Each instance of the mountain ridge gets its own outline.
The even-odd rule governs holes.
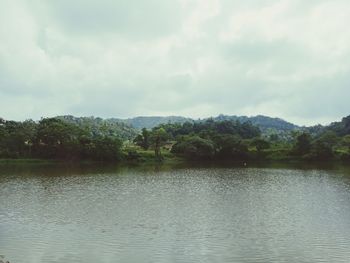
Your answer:
[[[106,120],[119,121],[128,124],[134,128],[139,130],[143,128],[151,129],[159,125],[169,123],[177,123],[192,122],[205,121],[211,119],[215,121],[221,121],[230,120],[242,122],[250,122],[254,125],[258,126],[262,131],[266,131],[269,129],[273,129],[284,132],[288,131],[297,130],[301,128],[301,126],[299,126],[280,118],[261,115],[252,116],[248,117],[249,116],[225,115],[221,114],[215,117],[210,117],[201,119],[197,119],[180,116],[136,116],[138,117],[124,119],[120,118],[111,118]]]

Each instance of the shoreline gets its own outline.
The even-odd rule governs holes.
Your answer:
[[[239,160],[209,160],[205,161],[201,160],[194,160],[190,161],[180,157],[173,156],[171,157],[165,157],[162,161],[158,161],[154,158],[147,158],[142,160],[134,161],[121,160],[119,161],[103,161],[81,160],[70,160],[48,159],[40,159],[24,158],[14,159],[8,158],[0,159],[0,166],[25,166],[29,165],[36,166],[46,165],[53,166],[57,165],[58,166],[100,166],[133,167],[146,167],[150,166],[157,167],[182,167],[193,168],[226,167],[248,168],[279,167],[311,167],[320,168],[324,167],[341,166],[350,167],[350,162],[336,159],[335,160],[321,161],[313,161],[298,159],[281,159],[275,160],[271,159],[243,161]]]

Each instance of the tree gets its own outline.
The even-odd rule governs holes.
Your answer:
[[[121,155],[121,150],[122,142],[120,139],[110,136],[98,136],[92,139],[93,147],[94,147],[90,157],[91,159],[101,161],[110,161],[119,160]]]
[[[40,157],[47,158],[59,158],[68,159],[75,158],[79,157],[80,153],[80,137],[84,134],[84,130],[73,124],[68,123],[56,118],[47,118],[43,119],[39,122],[35,144],[35,149],[37,153]]]
[[[142,149],[143,147],[143,140],[144,142],[142,134],[138,134],[134,139],[133,141],[136,145],[141,147]]]
[[[145,128],[142,129],[143,143],[143,147],[146,151],[149,148],[150,144],[149,140],[150,134],[150,132]]]
[[[342,119],[342,122],[344,126],[344,129],[343,134],[350,135],[350,115]]]
[[[0,119],[0,155],[4,157],[17,158],[22,157],[26,157],[30,156],[31,152],[31,148],[34,138],[36,129],[36,125],[34,121],[28,120],[23,122],[7,121]]]
[[[293,149],[296,154],[301,155],[301,156],[309,153],[311,149],[311,138],[310,134],[306,133],[301,133],[303,134],[298,135],[296,139],[296,142]]]
[[[118,137],[100,132],[93,133],[89,128],[82,129],[79,125],[56,118],[49,118],[40,120],[37,130],[37,134],[35,142],[35,150],[37,155],[42,158],[65,159],[75,160],[76,159],[88,159],[100,161],[107,161],[118,160],[121,155],[121,150],[122,142]]]
[[[173,153],[183,155],[186,159],[193,160],[204,160],[213,158],[215,154],[215,146],[212,140],[204,139],[198,136],[191,136],[186,138],[182,141],[177,143],[173,146],[172,151]]]
[[[134,143],[139,146],[143,148],[144,150],[148,150],[148,149],[150,145],[150,132],[145,128],[143,128],[142,131],[142,133],[136,136],[135,140],[134,138]]]
[[[256,147],[256,151],[257,149],[258,153],[260,153],[264,150],[270,148],[270,143],[267,141],[261,138],[255,138],[251,143],[252,146]]]
[[[208,119],[204,121],[190,122],[186,122],[182,124],[175,124],[169,123],[158,126],[158,128],[164,128],[167,133],[173,138],[180,136],[187,135],[197,135],[203,138],[210,138],[217,134],[227,134],[238,135],[242,138],[247,139],[260,136],[260,131],[258,127],[254,126],[249,122],[239,123],[241,122],[231,120],[217,121],[212,119]]]
[[[348,147],[348,151],[350,154],[350,134],[345,136],[342,138],[342,144]]]
[[[279,141],[279,137],[278,134],[274,133],[272,134],[270,134],[269,137],[269,141],[272,142],[278,142]]]
[[[163,146],[167,141],[169,137],[164,128],[156,128],[151,131],[149,139],[150,139],[151,146],[153,146],[155,152],[155,156],[157,160],[161,160],[162,159],[161,150],[161,146]]]
[[[329,132],[326,132],[312,143],[311,154],[311,158],[319,160],[328,160],[333,158],[334,154],[333,148],[338,141],[338,138],[335,132],[331,131],[327,131]]]
[[[350,159],[350,134],[345,136],[344,136],[341,141],[341,144],[347,148],[347,152],[343,153],[342,152],[341,158],[344,160],[349,161]]]
[[[218,135],[214,137],[214,141],[216,145],[217,156],[222,159],[243,159],[247,158],[248,154],[248,148],[246,144],[244,143],[240,137],[236,135],[225,134],[223,135]]]

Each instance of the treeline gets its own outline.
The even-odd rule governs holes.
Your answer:
[[[317,136],[313,136],[309,133],[302,132],[297,135],[291,151],[290,150],[290,155],[306,160],[319,160],[324,161],[336,159],[340,159],[346,161],[350,161],[350,135],[339,136],[333,131],[327,131]]]
[[[61,116],[54,117],[68,123],[76,125],[82,128],[82,129],[89,130],[91,133],[99,135],[105,135],[117,137],[123,140],[132,140],[139,133],[136,129],[120,120],[116,119],[104,119],[97,117],[77,117],[70,115],[65,115]]]
[[[146,142],[150,134],[162,134],[156,138],[160,138],[158,145],[162,146],[171,144],[171,152],[179,156],[192,160],[217,159],[245,159],[249,157],[248,141],[256,147],[260,151],[267,146],[267,142],[260,138],[260,130],[249,122],[241,123],[238,121],[215,121],[211,119],[201,122],[186,122],[182,124],[163,124],[156,127],[149,131],[143,129],[142,134],[138,135],[134,141],[138,145],[147,150],[149,146]]]
[[[308,131],[292,131],[288,140],[276,134],[262,135],[259,129],[249,122],[229,121],[231,120],[218,121],[210,120],[199,122],[186,122],[182,124],[162,124],[150,131],[144,129],[142,134],[138,135],[134,141],[138,145],[147,150],[150,146],[147,142],[149,135],[156,131],[163,133],[162,138],[161,145],[167,145],[171,144],[171,152],[178,156],[184,157],[189,160],[220,160],[235,161],[258,160],[266,160],[270,159],[277,160],[328,160],[341,159],[346,161],[350,159],[350,118],[348,117],[343,119],[341,123],[333,124],[326,129],[316,134],[309,133]]]
[[[296,134],[293,148],[292,153],[293,154],[307,160],[322,160],[341,159],[346,161],[350,161],[350,116],[348,116],[343,118],[340,122],[334,122],[328,126],[319,126],[321,125],[306,128],[303,132],[300,132]]]
[[[8,121],[0,118],[0,158],[35,158],[54,159],[77,160],[117,160],[121,158],[122,140],[114,134],[111,134],[109,130],[97,129],[92,129],[88,126],[81,126],[68,121],[63,120],[59,118],[45,118],[38,122],[30,120],[22,122]]]
[[[154,152],[155,160],[163,160],[162,151],[190,160],[233,161],[264,160],[332,160],[336,159],[350,161],[350,116],[321,129],[317,126],[291,132],[288,136],[277,134],[262,133],[258,127],[249,122],[241,122],[237,120],[219,120],[210,119],[202,121],[191,121],[183,123],[174,123],[162,124],[150,130],[144,128],[139,134],[129,126],[112,121],[107,121],[97,118],[76,118],[72,116],[64,116],[53,118],[45,118],[37,122],[29,120],[23,122],[9,121],[0,118],[0,158],[28,158],[80,160],[115,161],[119,160],[140,161]]]

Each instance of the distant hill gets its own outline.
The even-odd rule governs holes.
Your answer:
[[[240,122],[250,122],[254,125],[258,126],[263,133],[267,131],[268,130],[274,130],[282,132],[286,132],[299,129],[300,127],[284,120],[279,118],[274,118],[266,116],[260,115],[251,117],[243,116],[235,116],[219,115],[219,116],[212,119],[216,120],[220,120],[218,121],[227,120],[236,120]]]
[[[105,119],[93,117],[76,117],[68,115],[64,116],[58,116],[60,119],[86,127],[97,133],[103,133],[111,135],[116,135],[123,139],[133,139],[139,132],[143,128],[151,129],[160,125],[160,124],[194,122],[204,121],[208,119],[212,119],[215,121],[220,121],[229,120],[238,121],[242,123],[246,122],[250,122],[261,130],[262,134],[266,136],[273,134],[279,135],[282,138],[290,138],[290,132],[300,130],[308,132],[314,135],[318,135],[326,131],[333,131],[340,136],[350,134],[350,116],[344,118],[338,122],[334,122],[327,126],[320,125],[308,127],[302,127],[286,121],[282,119],[259,115],[250,117],[246,116],[222,115],[215,117],[203,119],[193,119],[180,116],[168,116],[164,117],[160,116],[141,116],[133,118],[123,119],[115,118]]]
[[[202,119],[193,119],[180,116],[168,116],[164,117],[158,116],[142,116],[125,119],[114,118],[104,119],[96,117],[76,117],[69,115],[59,116],[55,117],[70,123],[76,124],[82,127],[85,127],[95,133],[102,133],[105,135],[117,136],[123,140],[133,140],[142,128],[151,129],[160,125],[160,124],[194,122],[202,122],[211,119],[215,121],[222,121],[226,120],[243,122],[249,122],[258,127],[262,133],[262,135],[267,137],[274,134],[277,135],[281,139],[289,140],[292,139],[292,135],[291,131],[304,131],[309,133],[314,136],[318,136],[323,133],[329,131],[333,131],[339,136],[350,134],[350,115],[337,122],[334,122],[326,126],[320,125],[310,126],[308,127],[304,126],[302,127],[279,118],[274,118],[266,116],[260,115],[250,117],[246,116],[226,115],[221,114],[220,116]]]
[[[83,128],[86,128],[96,134],[101,134],[105,135],[116,136],[124,140],[130,140],[134,138],[139,133],[136,129],[124,122],[116,119],[104,119],[96,117],[76,117],[69,115],[63,116],[57,116],[56,118],[60,119],[67,122],[75,124]]]
[[[109,119],[111,120],[120,121],[118,122],[123,122],[139,130],[143,128],[151,129],[161,124],[172,123],[183,123],[187,121],[193,122],[193,119],[183,117],[179,116],[169,116],[165,117],[157,116],[142,116],[138,117],[125,119]]]
[[[331,131],[335,132],[338,136],[342,136],[350,134],[350,115],[346,117],[345,117],[339,122],[334,122],[330,124],[331,125],[325,127],[326,132],[327,131]]]
[[[180,116],[169,116],[165,117],[157,116],[141,116],[133,118],[124,119],[114,118],[104,119],[96,117],[76,117],[69,115],[56,117],[67,122],[73,123],[90,130],[95,133],[103,133],[106,135],[112,135],[117,136],[125,140],[134,138],[142,128],[151,129],[160,125],[160,124],[175,123],[196,122],[205,120],[207,119],[197,120]],[[272,134],[277,134],[283,136],[290,131],[299,129],[300,127],[284,120],[260,115],[252,117],[240,116],[219,115],[219,116],[211,118],[215,121],[231,120],[238,121],[242,123],[246,122],[250,122],[259,128],[263,134],[267,135]]]
[[[250,122],[254,125],[258,126],[263,133],[272,132],[281,133],[299,129],[300,127],[284,120],[279,118],[273,118],[265,116],[260,115],[252,117],[243,116],[239,116],[219,115],[219,116],[211,118],[215,121],[232,120],[242,122]],[[119,122],[123,122],[139,130],[143,128],[151,129],[161,124],[172,123],[180,123],[189,122],[204,121],[202,120],[198,120],[177,116],[159,117],[161,116],[139,117],[125,119],[110,119]]]
[[[333,122],[330,124],[325,126],[321,125],[310,126],[308,127],[303,127],[302,130],[309,133],[314,136],[318,136],[326,132],[333,132],[337,134],[335,135],[342,136],[349,135],[350,133],[350,114],[349,116],[342,118],[342,120],[341,121]]]

